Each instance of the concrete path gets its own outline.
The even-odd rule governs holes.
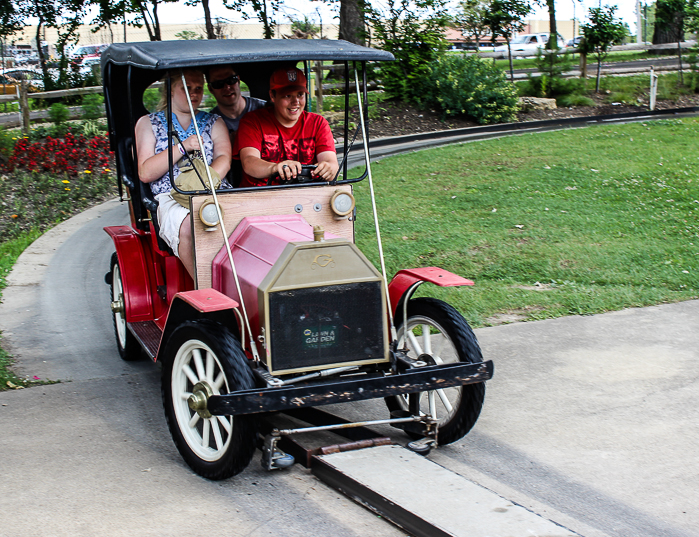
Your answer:
[[[329,489],[298,466],[285,473],[264,473],[257,457],[242,475],[217,484],[193,476],[172,444],[161,409],[158,367],[148,362],[123,363],[114,347],[106,284],[102,281],[113,248],[100,227],[126,222],[125,207],[109,202],[53,229],[24,253],[11,276],[0,307],[0,329],[23,374],[72,381],[0,394],[0,536],[185,535],[200,533],[231,535],[402,535],[398,529]],[[696,455],[699,442],[699,300],[587,317],[572,317],[476,330],[486,357],[495,361],[496,374],[488,385],[484,412],[474,430],[462,441],[435,451],[430,459],[570,530],[588,537],[617,536],[699,536],[699,459]],[[341,407],[344,417],[385,417],[385,407],[378,401]],[[406,441],[397,431],[387,429],[397,440]]]

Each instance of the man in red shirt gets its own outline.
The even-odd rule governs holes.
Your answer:
[[[241,120],[234,152],[240,158],[244,173],[240,187],[266,185],[269,177],[277,173],[282,181],[288,181],[300,174],[302,164],[318,164],[312,175],[320,180],[329,181],[334,180],[339,168],[330,126],[322,116],[305,111],[307,84],[305,75],[297,68],[275,70],[270,79],[270,99],[273,106],[247,113]]]

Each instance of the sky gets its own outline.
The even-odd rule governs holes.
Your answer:
[[[323,24],[337,23],[336,12],[327,2],[304,0],[287,0],[282,2],[281,14],[284,19],[292,18],[303,19],[304,13],[317,24],[321,16]],[[170,24],[180,23],[186,21],[203,24],[203,10],[201,6],[192,7],[186,6],[182,1],[177,4],[162,4],[159,13],[161,23]],[[557,20],[569,20],[573,18],[580,22],[585,22],[585,17],[590,7],[599,7],[600,0],[556,0]],[[629,25],[631,31],[635,32],[636,23],[635,6],[635,0],[620,0],[612,2],[602,0],[602,5],[617,5],[616,15]],[[236,22],[243,21],[241,15],[234,11],[224,8],[222,0],[211,0],[210,5],[213,17],[220,17]],[[528,18],[547,20],[549,11],[545,8],[539,8]]]

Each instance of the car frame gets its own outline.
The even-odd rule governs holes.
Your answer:
[[[288,466],[291,460],[277,445],[282,433],[265,425],[271,413],[384,397],[391,416],[381,421],[406,430],[416,452],[459,440],[474,426],[483,405],[486,381],[493,376],[493,362],[484,360],[474,333],[454,307],[433,298],[412,298],[418,287],[427,282],[442,286],[471,286],[474,282],[434,266],[399,270],[389,281],[383,259],[367,137],[366,62],[393,60],[392,54],[338,40],[213,40],[188,42],[186,49],[178,42],[114,44],[102,54],[102,73],[111,147],[115,153],[120,195],[129,202],[130,225],[105,227],[116,247],[105,280],[108,284],[118,352],[125,361],[136,360],[145,354],[162,365],[162,398],[170,432],[182,457],[197,474],[210,479],[225,479],[242,471],[249,464],[256,446],[263,450],[263,464],[268,470]],[[341,158],[341,176],[328,183],[305,183],[189,192],[195,268],[193,279],[158,236],[157,205],[147,185],[138,179],[134,123],[147,112],[141,100],[145,90],[170,70],[232,63],[254,97],[267,99],[269,75],[279,67],[290,68],[299,64],[309,74],[312,61],[343,62],[345,82],[345,137],[338,153],[345,158],[351,149],[349,106],[350,78],[354,71],[365,160],[363,174],[350,178],[347,159]],[[369,181],[381,268],[380,272],[354,244],[356,214],[353,186],[364,179]],[[172,79],[166,78],[163,83],[169,97]]]

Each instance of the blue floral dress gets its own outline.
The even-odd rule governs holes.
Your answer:
[[[213,142],[211,136],[212,127],[220,116],[201,111],[196,114],[197,123],[203,143],[207,164],[211,165],[213,161]],[[165,111],[148,114],[156,141],[155,148],[155,154],[168,150],[167,121]],[[163,177],[151,183],[150,187],[154,196],[170,192],[172,188],[168,172]],[[190,122],[189,126],[185,131],[174,113],[172,119],[173,127],[182,142],[195,133],[194,122]],[[174,179],[180,174],[178,163],[174,163],[173,168]],[[179,161],[185,163],[186,158]]]

